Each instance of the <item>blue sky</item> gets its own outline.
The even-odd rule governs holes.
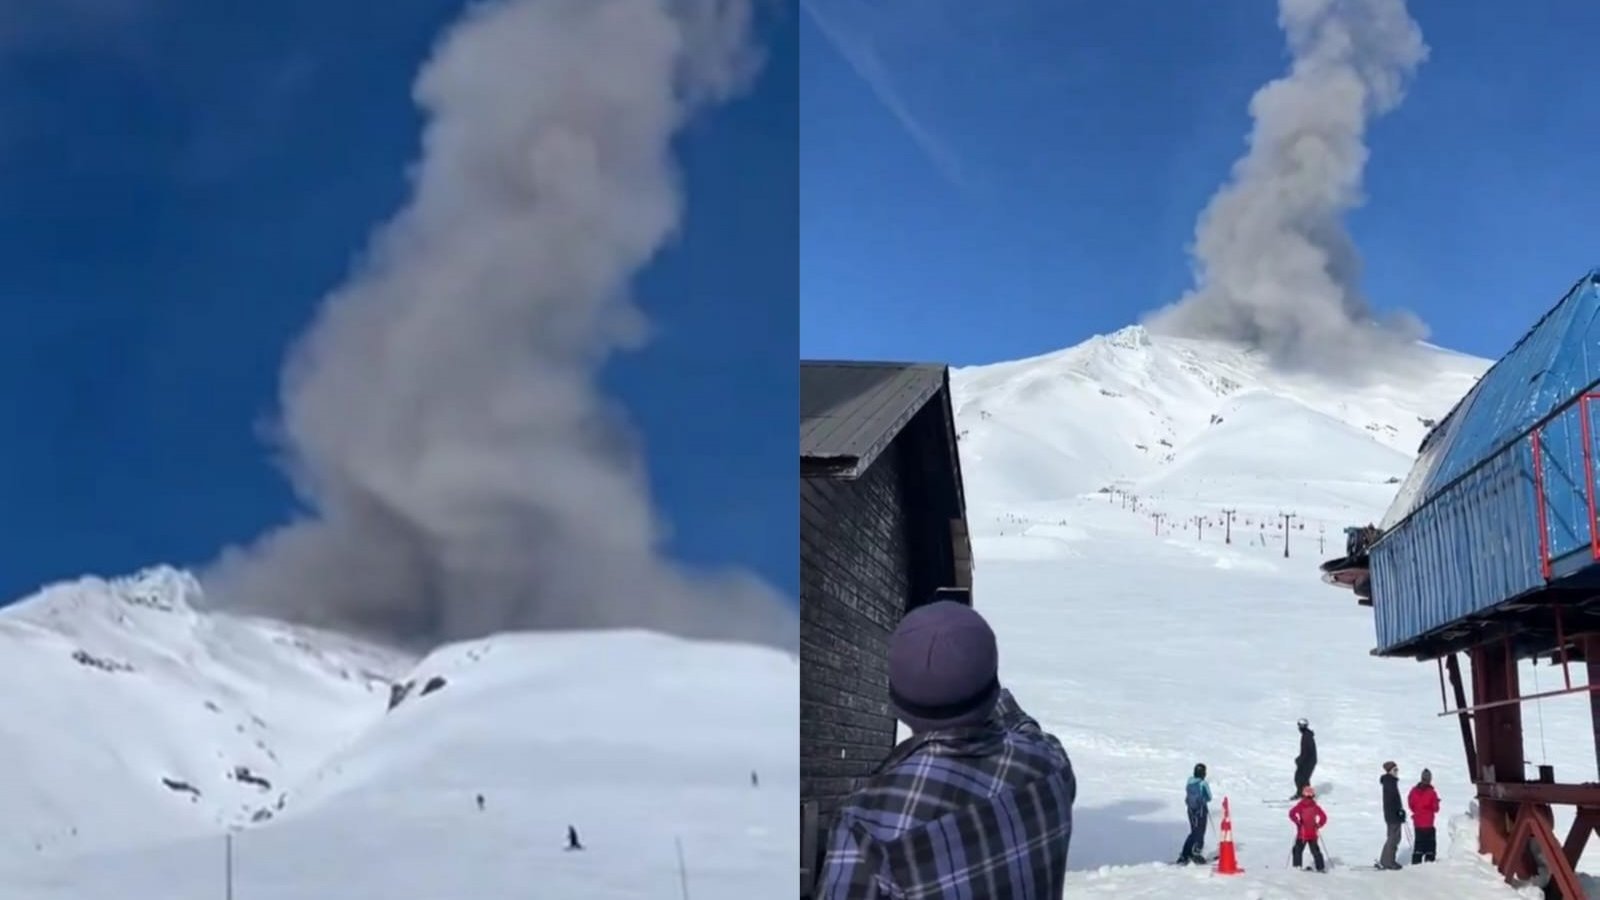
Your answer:
[[[808,0],[802,23],[801,349],[803,357],[909,359],[971,364],[1040,354],[1133,323],[1141,313],[1176,299],[1191,284],[1187,255],[1196,216],[1245,148],[1250,94],[1283,71],[1287,57],[1272,1],[1140,0],[1119,3]],[[1600,132],[1600,59],[1587,44],[1600,25],[1600,4],[1554,0],[1515,10],[1503,4],[1413,0],[1409,7],[1431,49],[1404,103],[1369,132],[1368,204],[1349,221],[1366,263],[1365,289],[1377,308],[1409,308],[1429,323],[1434,343],[1488,357],[1500,356],[1585,270],[1600,263],[1594,210],[1600,209],[1596,147]]]
[[[89,573],[115,575],[157,562],[200,565],[224,544],[246,540],[285,517],[292,499],[256,430],[274,405],[281,356],[378,223],[401,204],[420,126],[409,95],[412,77],[438,32],[463,6],[456,0],[395,0],[375,20],[369,6],[292,0],[257,7],[246,23],[227,4],[109,0],[100,3],[24,4],[0,24],[0,395],[1,598],[16,598],[49,581]],[[614,363],[604,380],[632,414],[677,557],[693,565],[748,565],[789,595],[798,591],[795,495],[798,24],[792,15],[764,28],[770,61],[751,94],[691,128],[681,143],[689,207],[681,238],[641,280],[640,299],[656,329],[651,346]]]

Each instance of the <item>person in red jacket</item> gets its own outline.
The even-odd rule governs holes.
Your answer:
[[[1440,807],[1440,800],[1431,782],[1431,772],[1427,769],[1422,769],[1420,782],[1409,791],[1407,802],[1413,818],[1415,836],[1412,859],[1413,864],[1436,861],[1436,840],[1435,819]]]
[[[1327,815],[1314,799],[1316,790],[1308,784],[1302,790],[1302,798],[1289,812],[1289,819],[1296,827],[1296,837],[1292,850],[1293,865],[1297,868],[1302,868],[1303,852],[1309,846],[1316,872],[1325,872],[1325,862],[1319,840],[1319,830],[1327,824]]]

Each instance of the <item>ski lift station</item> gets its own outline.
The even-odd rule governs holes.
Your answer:
[[[1582,277],[1425,437],[1414,465],[1370,544],[1323,565],[1325,579],[1369,596],[1375,622],[1377,656],[1434,661],[1454,694],[1441,715],[1459,717],[1468,768],[1480,803],[1480,850],[1490,855],[1507,879],[1548,874],[1547,893],[1568,899],[1585,897],[1574,871],[1589,837],[1600,825],[1600,773],[1558,782],[1550,765],[1529,777],[1523,748],[1522,703],[1548,696],[1588,694],[1597,762],[1600,767],[1600,525],[1597,521],[1596,400],[1600,400],[1600,272],[1599,268]],[[1522,695],[1517,662],[1545,658],[1563,669],[1561,689]],[[1554,833],[1552,804],[1575,807],[1575,822],[1564,841]],[[1470,662],[1471,700],[1467,699],[1458,656],[1464,653]],[[1585,667],[1576,686],[1571,669]]]

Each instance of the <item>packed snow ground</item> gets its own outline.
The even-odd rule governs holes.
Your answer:
[[[9,813],[0,824],[0,896],[22,900],[211,900],[224,896],[225,833],[233,831],[234,897],[238,900],[301,900],[319,897],[430,900],[550,897],[677,898],[684,875],[695,898],[779,897],[793,890],[798,774],[795,755],[798,666],[791,656],[761,648],[691,642],[648,633],[510,634],[442,648],[419,661],[326,633],[196,610],[200,587],[185,573],[160,568],[131,579],[64,584],[0,611],[0,654],[16,680],[0,698],[0,770]],[[587,850],[564,851],[567,825],[575,825]],[[390,711],[390,683],[416,686]]]
[[[1431,420],[1443,416],[1488,363],[1424,346],[1412,373],[1355,389],[1273,373],[1251,354],[1219,345],[1158,338],[1135,327],[1047,357],[953,373],[976,564],[975,602],[998,630],[1003,682],[1068,748],[1080,782],[1067,897],[1390,897],[1466,899],[1517,896],[1476,853],[1470,789],[1456,719],[1444,717],[1435,666],[1368,656],[1375,641],[1371,611],[1319,580],[1318,562],[1343,553],[1342,526],[1378,520]],[[1385,759],[1398,761],[1404,793],[1427,766],[1442,797],[1438,863],[1393,874],[1372,870],[1384,837],[1378,779]],[[1182,787],[1196,761],[1207,763],[1215,798],[1230,797],[1242,878],[1171,866],[1186,833]],[[1587,703],[1581,695],[1530,705],[1525,712],[1530,763],[1553,763],[1559,780],[1589,780],[1596,774]],[[1323,877],[1289,868],[1292,827],[1287,818],[1300,716],[1311,721],[1321,757],[1313,779],[1331,823],[1323,836],[1334,870]],[[1528,689],[1560,686],[1560,669],[1523,667]],[[1291,513],[1285,559],[1283,513]],[[1221,511],[1237,510],[1229,529]]]

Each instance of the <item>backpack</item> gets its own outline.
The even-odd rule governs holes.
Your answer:
[[[1188,812],[1192,814],[1197,814],[1205,810],[1207,805],[1207,795],[1208,791],[1205,782],[1199,779],[1190,779],[1186,787],[1186,804]]]

